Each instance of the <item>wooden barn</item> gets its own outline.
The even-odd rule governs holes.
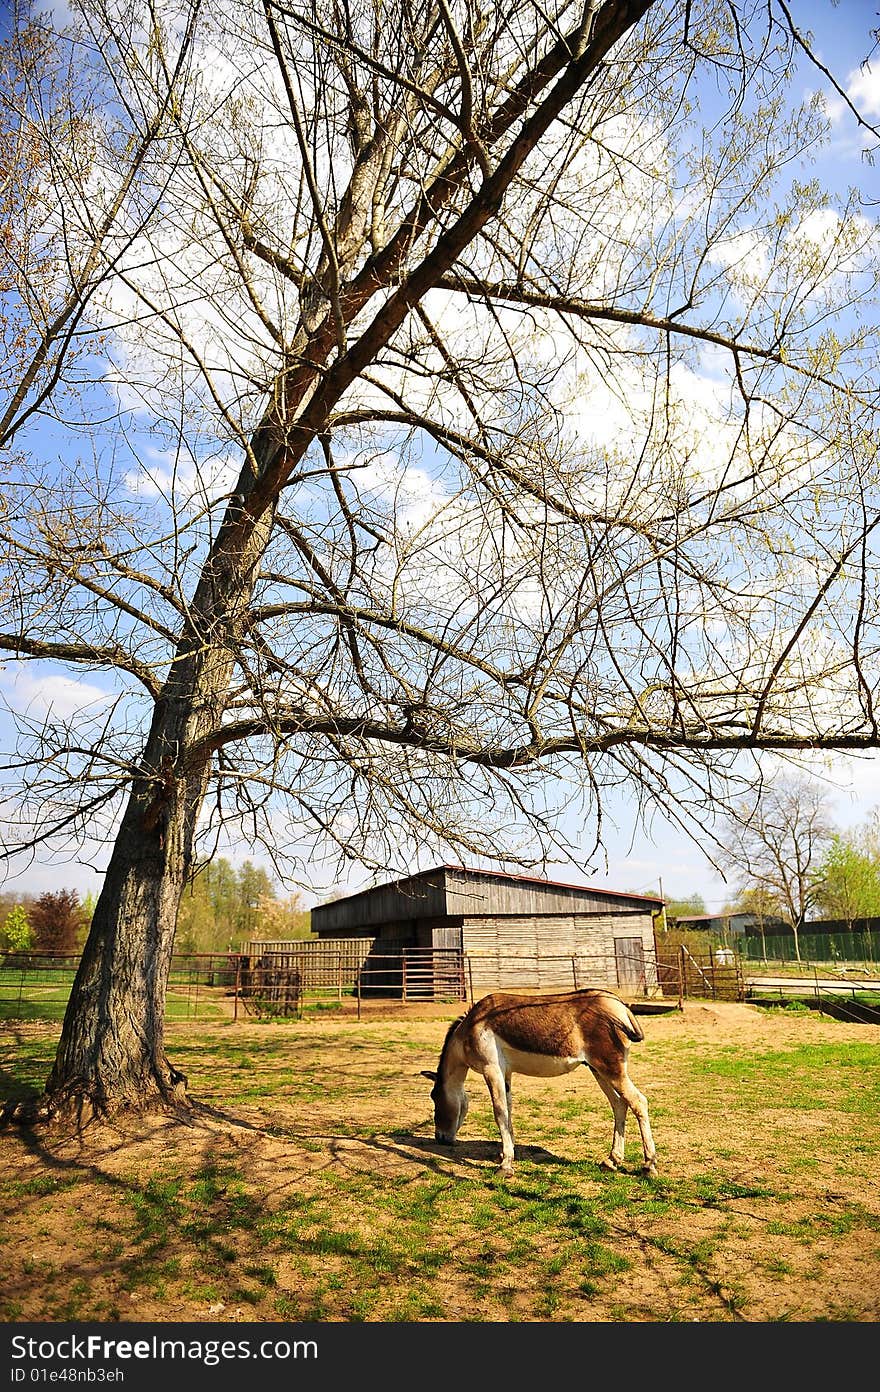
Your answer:
[[[567,989],[587,985],[609,986],[630,995],[651,995],[657,992],[654,920],[662,907],[662,899],[504,873],[444,865],[313,908],[312,929],[323,942],[364,937],[373,940],[362,971],[363,982],[380,988],[384,963],[392,981],[391,964],[400,958],[409,962],[411,976],[420,969],[425,976],[422,995],[453,994],[456,979],[461,983],[460,995],[478,996],[499,986],[515,989]]]

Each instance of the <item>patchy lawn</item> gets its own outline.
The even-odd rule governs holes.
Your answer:
[[[683,1012],[641,1017],[647,1040],[631,1050],[630,1075],[649,1099],[660,1173],[643,1178],[637,1127],[629,1120],[626,1173],[607,1174],[596,1163],[609,1151],[611,1110],[585,1069],[558,1080],[513,1078],[518,1169],[509,1183],[497,1174],[498,1139],[483,1081],[470,1075],[471,1110],[454,1151],[435,1146],[424,1067],[433,1067],[454,1008],[406,1008],[360,1021],[328,1010],[285,1024],[186,1022],[169,1027],[170,1053],[201,1105],[190,1126],[159,1117],[90,1127],[77,1137],[11,1127],[0,1131],[0,1319],[7,1321],[876,1321],[880,1315],[880,1196],[875,1175],[880,1143],[880,1026],[833,1022],[810,1012],[688,1002]],[[58,1026],[27,1022],[0,1025],[3,1096],[40,1084],[51,1062]]]

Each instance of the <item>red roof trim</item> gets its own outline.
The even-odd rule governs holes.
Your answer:
[[[482,869],[450,864],[445,864],[440,868],[472,875],[495,877],[550,887],[568,889],[583,892],[597,893],[619,898],[641,900],[662,904],[664,900],[655,895],[616,891],[606,888],[545,879],[540,877],[520,875],[510,872]],[[430,871],[418,873],[434,873]]]

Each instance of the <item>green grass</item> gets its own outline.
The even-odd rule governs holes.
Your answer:
[[[830,1085],[833,1077],[833,1099],[835,1108],[855,1115],[880,1116],[880,1071],[877,1067],[877,1050],[875,1044],[850,1041],[839,1043],[813,1043],[783,1051],[763,1050],[745,1051],[730,1045],[694,1060],[692,1066],[695,1074],[726,1082],[736,1087],[738,1100],[742,1101],[743,1090],[750,1090],[756,1102],[772,1102],[775,1097],[783,1097],[786,1109],[817,1110],[828,1105]]]
[[[835,1244],[857,1241],[861,1250],[878,1252],[880,1217],[870,1195],[880,1131],[880,1088],[874,1043],[823,1038],[782,1048],[670,1038],[641,1048],[632,1072],[649,1093],[661,1161],[660,1177],[604,1172],[596,1163],[610,1139],[611,1118],[604,1099],[588,1081],[577,1093],[515,1097],[517,1140],[524,1155],[509,1183],[484,1158],[464,1168],[426,1146],[389,1176],[381,1164],[391,1142],[405,1149],[429,1133],[427,1091],[414,1078],[432,1053],[399,1022],[336,1024],[324,1019],[319,1032],[311,1022],[246,1038],[233,1025],[175,1032],[169,1049],[195,1094],[221,1109],[253,1106],[266,1133],[282,1137],[281,1186],[254,1174],[220,1132],[210,1158],[182,1169],[170,1160],[125,1173],[71,1164],[63,1173],[0,1178],[0,1203],[11,1212],[26,1206],[36,1234],[54,1204],[87,1183],[100,1189],[76,1220],[88,1257],[73,1278],[37,1255],[11,1276],[0,1306],[0,1318],[20,1319],[23,1280],[39,1284],[46,1319],[133,1318],[143,1296],[177,1311],[185,1301],[243,1309],[246,1320],[591,1320],[598,1302],[604,1319],[748,1319],[751,1274],[779,1288],[779,1318],[785,1318],[787,1281],[806,1255],[819,1284]],[[2,1051],[4,1095],[40,1087],[54,1056],[54,1033],[23,1030]],[[709,1155],[686,1153],[675,1175],[663,1174],[664,1150],[675,1151],[678,1121],[698,1114]],[[472,1077],[464,1141],[497,1141],[494,1122],[482,1082]],[[861,1197],[804,1203],[801,1180],[816,1173],[830,1189],[839,1174],[865,1178]],[[662,1313],[637,1304],[641,1272],[662,1273]],[[353,1166],[328,1143],[352,1138],[375,1153],[376,1163]],[[827,1303],[831,1318],[852,1318],[852,1300],[836,1295]],[[641,1158],[637,1135],[628,1127],[627,1162],[635,1168]]]
[[[73,970],[38,970],[24,971],[0,968],[0,1021],[59,1021],[63,1019],[75,974]],[[225,988],[206,987],[172,976],[168,993],[166,1017],[169,1021],[204,1020],[222,1020],[228,1018],[228,1009],[223,1003]]]

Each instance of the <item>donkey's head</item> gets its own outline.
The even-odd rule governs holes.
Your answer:
[[[430,1097],[434,1106],[435,1140],[439,1143],[452,1145],[468,1111],[468,1100],[463,1084],[451,1082],[448,1076],[442,1081],[436,1071],[422,1070],[422,1075],[433,1081]]]

